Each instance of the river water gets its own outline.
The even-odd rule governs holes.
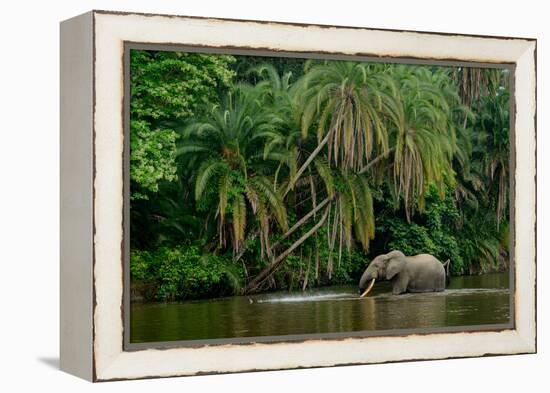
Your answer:
[[[132,303],[130,315],[130,342],[135,343],[184,340],[195,340],[326,333],[335,333],[416,328],[432,328],[509,323],[510,317],[509,272],[474,276],[453,277],[446,291],[438,293],[392,295],[390,282],[377,282],[367,298],[360,299],[355,286],[335,286],[297,293],[279,292],[249,296],[239,296],[208,300],[166,303]]]

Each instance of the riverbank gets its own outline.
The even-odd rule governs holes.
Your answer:
[[[158,282],[149,282],[132,280],[130,287],[130,301],[133,303],[157,303],[163,301],[158,298],[158,293],[160,286]],[[510,273],[507,268],[501,268],[490,271],[465,274],[451,277],[450,288],[452,288],[453,283],[471,280],[470,277],[474,277],[496,275],[500,274],[502,275]],[[326,288],[337,287],[339,285],[323,285],[310,287],[304,290],[298,289],[293,291],[283,290],[269,290],[259,291],[256,295],[275,293],[298,294],[306,293],[315,290],[322,290]],[[207,296],[184,299],[163,300],[167,302],[175,301],[206,300],[229,297],[238,295],[238,293],[222,296]],[[359,278],[342,285],[356,288]],[[377,287],[390,284],[383,281],[376,283]]]

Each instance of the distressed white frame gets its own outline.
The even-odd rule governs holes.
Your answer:
[[[93,87],[95,107],[93,111],[93,158],[95,167],[93,213],[95,232],[93,239],[93,291],[96,304],[93,308],[92,359],[86,353],[81,360],[86,370],[91,367],[91,379],[87,372],[80,375],[93,380],[128,379],[161,376],[173,376],[253,370],[266,370],[456,357],[465,357],[501,354],[532,353],[536,351],[536,251],[535,247],[536,203],[536,133],[535,129],[536,41],[531,39],[518,39],[333,27],[151,15],[92,12],[87,17],[92,18],[94,55]],[[449,60],[515,64],[515,133],[521,137],[516,137],[515,186],[515,219],[515,329],[499,331],[444,333],[390,337],[351,338],[336,340],[310,340],[300,343],[265,343],[124,351],[121,309],[123,298],[123,257],[121,247],[123,240],[123,42],[133,42],[218,47],[255,48],[293,52],[314,52],[437,60]]]

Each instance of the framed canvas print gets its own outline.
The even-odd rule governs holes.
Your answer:
[[[499,37],[94,11],[61,22],[61,369],[86,379],[97,381],[527,353],[536,352],[536,39]]]

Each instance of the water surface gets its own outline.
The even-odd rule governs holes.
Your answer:
[[[500,273],[475,276],[454,277],[446,291],[435,293],[392,295],[390,282],[377,282],[367,298],[359,299],[356,286],[328,287],[299,293],[279,292],[249,296],[239,296],[208,300],[167,303],[132,303],[130,315],[130,342],[135,343],[181,340],[194,340],[325,333],[335,333],[416,328],[434,328],[509,323],[510,317],[509,273]]]

